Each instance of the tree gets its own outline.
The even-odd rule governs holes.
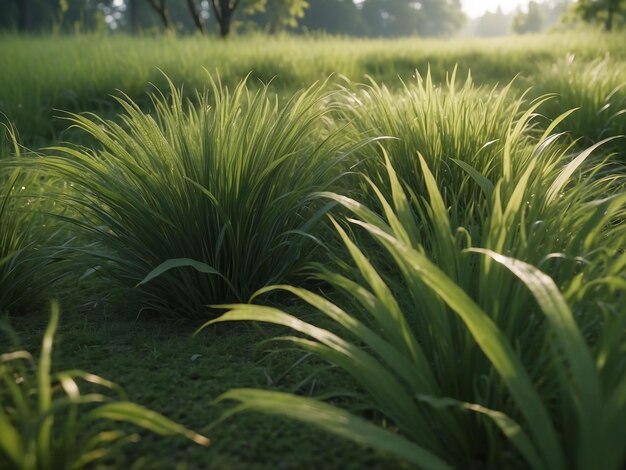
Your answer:
[[[159,16],[164,26],[165,30],[171,30],[171,21],[167,4],[167,0],[147,0],[149,4],[152,8]]]
[[[377,36],[406,36],[411,35],[434,36],[446,35],[461,27],[465,18],[461,9],[460,0],[364,0],[362,8],[363,17],[369,28],[370,34]]]
[[[269,14],[269,32],[274,33],[287,28],[295,28],[298,24],[298,20],[304,16],[306,10],[309,6],[308,0],[267,0],[267,4],[266,9]]]
[[[586,22],[603,22],[605,31],[611,31],[617,18],[621,17],[622,20],[626,19],[626,0],[578,0],[574,7],[574,12]]]
[[[73,29],[78,26],[84,29],[94,29],[96,25],[102,25],[102,14],[100,18],[96,18],[100,11],[100,6],[109,4],[110,0],[87,1],[83,0],[0,0],[0,28],[16,29],[21,32],[37,32],[54,30]]]
[[[539,4],[535,1],[530,1],[528,5],[528,11],[526,12],[520,11],[514,16],[511,28],[516,34],[536,33],[542,31],[543,27],[543,15]]]
[[[193,19],[196,29],[203,35],[206,31],[205,25],[204,23],[204,19],[201,14],[200,9],[196,4],[194,0],[186,0],[189,11]]]
[[[220,36],[224,38],[230,33],[232,19],[234,13],[241,3],[241,0],[211,0],[211,3],[216,20],[218,24]]]
[[[360,36],[368,35],[368,28],[362,16],[361,10],[357,6],[352,0],[312,0],[303,18],[299,23],[302,30],[315,31],[323,31],[330,34],[336,34]]]
[[[503,13],[501,7],[498,7],[495,12],[486,11],[482,16],[477,19],[474,34],[475,36],[484,37],[492,37],[503,36],[509,33],[511,22],[511,17]]]
[[[18,31],[22,32],[29,31],[32,25],[32,9],[31,0],[16,0],[18,17],[17,25]]]
[[[213,12],[217,22],[220,36],[224,38],[230,33],[232,21],[236,10],[242,10],[242,13],[252,17],[252,21],[257,24],[264,24],[269,31],[272,32],[287,27],[296,27],[298,23],[298,19],[304,16],[304,12],[308,5],[308,0],[210,0]]]
[[[128,0],[129,2],[130,29],[133,34],[137,34],[139,31],[139,0]]]

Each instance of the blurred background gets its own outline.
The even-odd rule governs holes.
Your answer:
[[[235,33],[260,32],[271,34],[286,31],[301,34],[312,32],[363,37],[400,37],[404,36],[445,37],[488,37],[542,32],[558,29],[573,29],[586,22],[608,30],[622,27],[626,3],[622,0],[491,0],[483,1],[461,0],[199,0],[0,0],[0,29],[27,32],[63,31],[68,32],[108,32],[155,33],[163,30],[180,34],[218,34],[225,36]]]

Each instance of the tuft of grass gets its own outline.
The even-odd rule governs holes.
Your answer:
[[[319,277],[335,287],[348,300],[333,302],[316,293],[288,285],[273,288],[292,293],[324,314],[336,325],[328,329],[305,322],[276,308],[253,305],[227,305],[229,312],[210,323],[235,320],[256,320],[287,326],[302,335],[284,338],[342,368],[366,390],[363,406],[383,413],[390,428],[397,427],[402,437],[388,431],[383,435],[368,428],[353,438],[428,468],[477,465],[514,466],[523,462],[533,468],[586,468],[597,458],[605,469],[622,467],[626,445],[613,437],[625,433],[624,328],[626,317],[623,301],[626,273],[624,252],[626,196],[620,177],[600,177],[602,163],[585,164],[597,145],[572,157],[549,131],[536,145],[524,150],[521,160],[526,164],[517,169],[504,160],[497,181],[473,171],[468,174],[481,182],[486,194],[479,208],[457,224],[450,215],[464,212],[444,204],[443,185],[423,158],[419,158],[426,194],[418,196],[403,187],[388,158],[389,199],[374,185],[383,217],[353,199],[334,194],[325,194],[351,212],[350,228],[364,230],[378,243],[375,249],[360,248],[338,222],[334,222],[350,257],[351,267],[338,272],[318,265]],[[346,435],[360,421],[312,399],[289,397],[295,408],[281,408],[276,404],[288,399],[275,393],[234,390],[221,397],[241,402],[235,411],[250,409],[285,415]],[[513,158],[505,152],[500,158]]]
[[[15,313],[23,310],[40,298],[46,287],[62,273],[53,266],[55,258],[62,256],[64,247],[54,247],[54,233],[42,211],[41,187],[37,173],[24,169],[26,157],[22,156],[16,130],[11,125],[0,127],[0,313],[8,312]]]
[[[591,62],[583,61],[571,54],[567,58],[549,66],[545,66],[532,82],[536,93],[555,93],[556,97],[545,105],[542,110],[548,118],[553,119],[572,108],[577,110],[557,127],[559,131],[567,131],[573,140],[578,140],[581,146],[588,146],[608,137],[619,136],[626,136],[626,74],[623,68],[608,56]],[[623,142],[616,142],[615,148],[620,154],[624,162],[626,157],[622,151]]]
[[[534,113],[546,98],[526,106],[523,98],[516,98],[511,90],[513,82],[502,88],[485,89],[475,85],[470,73],[463,83],[458,80],[456,67],[442,86],[434,82],[430,69],[424,78],[418,73],[398,91],[372,80],[366,85],[344,87],[346,94],[338,121],[346,123],[355,136],[381,135],[392,137],[377,148],[364,147],[354,159],[359,161],[359,167],[386,196],[391,194],[385,163],[386,154],[402,180],[418,197],[427,193],[420,160],[420,155],[442,186],[444,200],[463,211],[470,206],[479,204],[484,195],[478,182],[469,177],[468,171],[482,174],[488,179],[496,178],[504,171],[517,171],[527,163],[520,158],[523,154],[520,150],[529,144],[534,135]],[[505,151],[511,156],[507,159],[501,158]],[[503,168],[506,162],[513,168]]]
[[[0,463],[4,469],[26,469],[82,468],[91,466],[109,458],[125,444],[137,440],[138,436],[121,429],[118,423],[125,422],[158,434],[167,436],[180,435],[198,444],[207,446],[210,442],[207,438],[139,405],[127,401],[124,392],[115,384],[96,375],[78,370],[53,373],[51,361],[53,340],[59,320],[59,303],[52,302],[51,317],[43,338],[40,357],[37,364],[29,352],[18,350],[0,355],[1,406],[0,411]],[[78,382],[84,382],[104,391],[115,392],[117,400],[99,392],[81,393]]]
[[[339,132],[328,133],[325,118],[332,109],[322,83],[296,94],[284,104],[272,97],[266,88],[252,92],[243,81],[232,92],[218,82],[211,81],[211,91],[198,96],[198,106],[188,104],[171,83],[169,99],[160,94],[152,95],[154,114],[143,113],[128,97],[118,100],[125,111],[120,124],[91,116],[70,116],[71,123],[93,137],[98,144],[95,150],[72,146],[53,148],[54,155],[41,160],[42,166],[71,185],[74,193],[61,195],[79,216],[65,218],[87,232],[103,248],[87,253],[99,257],[99,270],[126,286],[139,286],[147,308],[189,316],[205,314],[206,304],[230,300],[246,300],[257,288],[289,278],[308,257],[306,243],[328,207],[314,198],[314,192],[333,187],[344,171],[347,146]]]

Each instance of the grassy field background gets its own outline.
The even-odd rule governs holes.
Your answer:
[[[442,82],[456,65],[462,78],[470,71],[477,84],[488,86],[503,86],[515,79],[515,88],[520,91],[536,86],[536,94],[561,91],[550,88],[547,75],[553,66],[563,71],[572,60],[577,71],[592,62],[607,59],[605,69],[616,70],[622,79],[626,54],[622,45],[623,35],[576,33],[483,40],[477,39],[458,41],[409,39],[387,40],[364,40],[329,38],[283,37],[245,37],[224,41],[196,38],[80,36],[30,37],[3,36],[0,42],[0,59],[4,65],[0,86],[0,109],[18,129],[25,143],[39,145],[58,139],[67,125],[57,118],[65,111],[79,112],[94,111],[111,115],[119,110],[111,98],[121,92],[145,104],[147,92],[167,86],[165,75],[190,96],[207,87],[207,72],[218,75],[223,83],[232,86],[248,75],[250,85],[270,83],[271,89],[280,94],[289,94],[316,81],[331,78],[331,83],[340,81],[341,75],[361,83],[368,76],[393,88],[399,88],[402,80],[410,80],[418,72],[424,75],[429,68],[436,82]]]
[[[240,37],[222,41],[183,37],[69,36],[0,36],[0,110],[6,129],[0,142],[0,306],[26,349],[37,354],[49,317],[48,299],[59,298],[63,313],[53,352],[53,370],[84,369],[120,384],[132,399],[210,437],[209,448],[147,433],[102,464],[116,468],[410,468],[417,463],[401,452],[363,440],[364,446],[300,422],[261,413],[240,414],[211,426],[231,405],[214,399],[233,388],[252,387],[325,399],[393,436],[403,436],[455,467],[584,468],[593,456],[602,455],[607,469],[623,465],[624,444],[614,437],[625,431],[626,219],[626,99],[626,35],[580,32],[486,40],[361,40],[325,37]],[[204,306],[247,301],[251,292],[273,283],[291,283],[324,298],[274,291],[253,299],[261,307],[234,306],[233,316],[266,322],[215,323],[193,336],[205,321],[224,311]],[[528,441],[526,446],[509,437],[491,410],[501,411]],[[264,411],[281,409],[281,397],[250,405]],[[301,339],[266,341],[278,335],[294,335]],[[12,347],[2,334],[2,353]]]

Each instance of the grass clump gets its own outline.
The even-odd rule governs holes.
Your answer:
[[[45,289],[60,273],[52,261],[64,251],[63,247],[54,248],[54,234],[45,216],[40,212],[43,210],[41,196],[42,190],[37,173],[23,168],[26,157],[21,155],[21,150],[15,129],[10,126],[5,126],[0,129],[0,313],[8,312],[15,313],[23,310],[43,295]]]
[[[70,184],[76,192],[64,197],[80,216],[69,220],[87,231],[104,249],[89,252],[100,258],[100,271],[126,286],[140,285],[146,307],[189,316],[203,314],[205,305],[226,300],[246,300],[251,293],[262,286],[289,278],[308,256],[303,247],[326,208],[313,197],[315,192],[333,186],[344,170],[343,162],[346,145],[338,132],[328,133],[325,118],[331,108],[322,84],[299,93],[281,105],[266,89],[251,92],[244,81],[231,92],[217,82],[211,82],[211,92],[198,96],[198,106],[188,105],[172,85],[170,99],[158,94],[153,96],[154,114],[143,113],[129,98],[118,100],[125,111],[121,125],[92,116],[71,116],[72,123],[92,136],[98,143],[97,149],[60,147],[53,150],[57,155],[42,160],[44,167]]]
[[[423,158],[443,188],[446,201],[455,200],[462,210],[483,198],[480,187],[468,177],[467,170],[475,170],[489,179],[502,172],[502,155],[506,144],[508,153],[518,154],[517,150],[527,145],[531,136],[533,106],[527,113],[523,112],[524,99],[516,99],[510,89],[512,84],[500,89],[485,90],[474,85],[470,74],[462,84],[457,81],[456,69],[442,86],[435,84],[429,71],[424,78],[418,74],[413,80],[404,83],[401,91],[394,91],[373,81],[368,85],[346,88],[347,98],[341,111],[341,122],[348,122],[349,128],[358,136],[379,135],[392,137],[378,148],[364,147],[356,157],[361,161],[359,169],[365,174],[386,194],[391,194],[384,161],[387,154],[403,181],[417,194],[426,194],[419,155]],[[510,161],[517,168],[525,164],[515,158]]]
[[[535,93],[554,93],[556,97],[543,107],[543,113],[552,120],[570,109],[577,110],[557,128],[562,131],[568,131],[573,140],[579,140],[581,146],[587,146],[609,137],[626,135],[626,75],[624,68],[607,57],[590,62],[586,62],[572,55],[549,66],[544,66],[533,82]],[[619,150],[624,147],[621,142],[616,142],[615,149]],[[621,160],[626,162],[626,155],[620,151]]]
[[[31,469],[84,468],[104,461],[118,451],[120,446],[138,439],[138,435],[129,433],[113,423],[125,422],[161,435],[181,435],[200,445],[208,445],[208,439],[162,416],[139,405],[126,401],[124,392],[115,384],[98,376],[78,370],[53,373],[51,363],[53,338],[57,328],[59,317],[58,303],[53,302],[50,322],[44,336],[39,360],[37,364],[29,352],[18,350],[0,355],[0,404],[0,462],[2,468],[25,470]],[[117,400],[99,392],[81,393],[78,384],[80,380],[100,389],[115,392]]]
[[[587,468],[599,464],[604,468],[621,469],[626,445],[614,437],[626,432],[623,336],[626,314],[623,304],[626,258],[624,254],[626,197],[620,177],[598,177],[602,164],[584,164],[596,146],[572,157],[549,131],[521,155],[521,166],[512,166],[510,152],[501,154],[500,171],[489,178],[476,172],[468,172],[487,192],[478,209],[463,219],[451,220],[451,215],[463,212],[444,203],[443,188],[449,189],[430,169],[424,158],[418,157],[426,193],[419,195],[403,187],[388,158],[389,198],[373,185],[384,213],[383,217],[355,200],[335,194],[326,194],[354,215],[349,221],[352,229],[366,231],[379,245],[373,249],[356,244],[341,225],[335,223],[354,267],[340,271],[319,266],[320,277],[337,289],[347,300],[334,302],[298,287],[278,286],[317,308],[336,325],[331,330],[307,323],[279,309],[254,305],[227,305],[230,311],[216,321],[258,320],[290,327],[303,336],[285,338],[343,368],[366,391],[363,406],[381,412],[391,428],[397,427],[401,435],[361,424],[361,419],[308,398],[286,397],[280,394],[235,389],[222,397],[241,402],[235,411],[251,409],[289,416],[312,423],[401,457],[425,468],[528,465],[533,468]],[[288,410],[278,404],[288,401],[293,405]]]

